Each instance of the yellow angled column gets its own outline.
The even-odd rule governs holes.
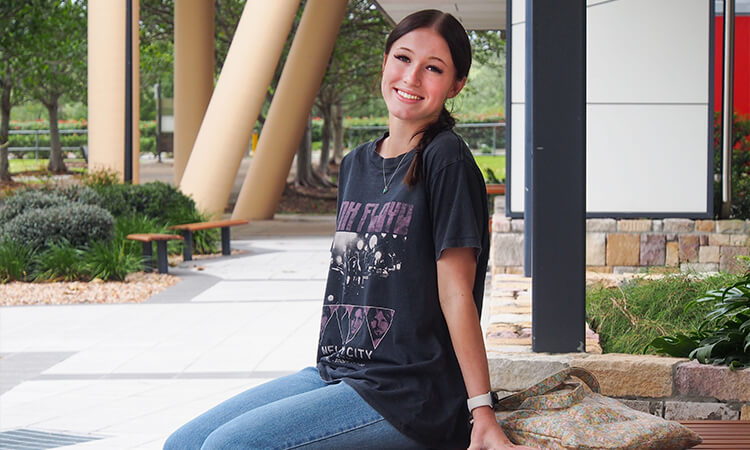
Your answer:
[[[225,207],[242,158],[247,150],[250,137],[265,97],[299,4],[299,0],[248,0],[245,6],[219,78],[216,85],[180,183],[180,189],[194,199],[199,210],[214,215],[220,215]]]
[[[272,218],[281,195],[297,148],[303,134],[306,122],[326,70],[347,5],[347,0],[308,0],[288,56],[251,165],[244,182],[232,217],[244,219],[268,219]]]
[[[214,0],[181,0],[174,3],[174,170],[174,184],[179,184],[188,161],[213,91],[214,75]]]
[[[125,0],[89,0],[87,5],[88,23],[88,146],[89,150],[88,167],[90,171],[107,170],[116,172],[122,181],[124,172],[125,100],[125,29],[126,7]],[[133,56],[132,60],[133,80],[133,182],[138,183],[139,137],[139,44],[138,31],[139,1],[133,1]]]

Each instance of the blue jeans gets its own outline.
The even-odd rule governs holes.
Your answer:
[[[268,382],[244,392],[222,403],[189,422],[171,435],[165,443],[164,450],[179,449],[288,449],[292,448],[319,449],[354,448],[361,449],[402,449],[423,448],[418,444],[399,432],[361,398],[353,388],[342,382],[328,384],[321,379],[316,368],[308,367],[300,372]]]

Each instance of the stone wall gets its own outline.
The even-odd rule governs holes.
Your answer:
[[[742,270],[742,266],[737,263],[735,255],[750,255],[750,220],[700,220],[669,218],[662,219],[587,219],[586,224],[586,262],[588,271],[611,273],[626,273],[642,271],[649,267],[664,267],[671,271],[713,272],[718,271],[737,272]],[[501,210],[492,217],[492,251],[491,262],[494,273],[523,273],[523,259],[524,219],[510,219]]]
[[[731,371],[726,367],[704,365],[684,359],[642,355],[604,354],[490,354],[488,356],[493,390],[512,392],[521,390],[558,371],[570,366],[584,368],[594,373],[601,385],[601,393],[618,399],[632,408],[672,420],[750,420],[750,370]]]

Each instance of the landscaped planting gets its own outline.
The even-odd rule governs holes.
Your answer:
[[[606,287],[595,283],[587,289],[587,320],[600,337],[600,343],[604,353],[661,354],[696,359],[703,363],[712,363],[738,368],[750,366],[750,271],[741,276],[723,273],[706,276],[699,276],[687,274],[674,274],[655,279],[634,278],[617,287]]]
[[[17,281],[63,281],[99,279],[108,280],[123,280],[127,274],[142,270],[141,244],[127,240],[126,235],[134,233],[166,233],[171,225],[203,221],[207,219],[195,209],[195,203],[171,185],[158,182],[141,185],[128,185],[116,184],[116,178],[110,174],[94,173],[85,177],[85,186],[75,185],[62,188],[26,189],[16,192],[0,204],[0,282]],[[194,253],[210,253],[215,252],[218,230],[207,230],[194,233]],[[181,243],[175,242],[167,246],[171,255],[181,252]]]
[[[748,265],[748,271],[738,280],[707,292],[704,296],[688,303],[685,308],[686,312],[696,309],[711,308],[697,328],[671,336],[663,336],[652,341],[651,345],[661,352],[674,356],[691,358],[705,364],[727,365],[732,369],[750,367],[750,258],[744,257],[743,259]]]

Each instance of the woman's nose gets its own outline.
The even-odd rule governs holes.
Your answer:
[[[405,70],[403,79],[406,83],[417,86],[421,84],[420,73],[417,67],[410,67]]]

